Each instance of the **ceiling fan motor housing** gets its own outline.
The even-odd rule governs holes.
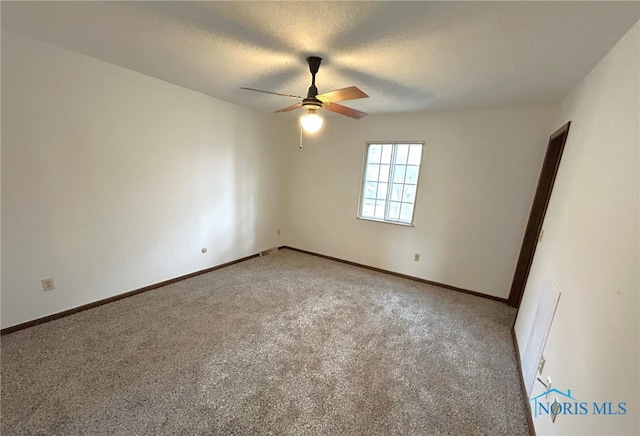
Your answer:
[[[307,97],[309,98],[305,98],[302,102],[302,105],[304,108],[311,109],[315,108],[316,109],[322,108],[323,104],[322,101],[321,101],[314,97],[312,98]]]

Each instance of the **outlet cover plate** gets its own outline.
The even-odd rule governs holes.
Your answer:
[[[55,289],[54,282],[52,278],[49,278],[41,280],[42,287],[45,292],[47,291],[51,291]]]

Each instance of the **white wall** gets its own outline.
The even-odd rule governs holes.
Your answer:
[[[590,402],[627,402],[628,413],[623,416],[559,416],[554,425],[547,416],[534,418],[537,434],[640,434],[639,420],[640,394],[639,324],[640,266],[639,241],[640,221],[639,203],[640,187],[639,165],[640,133],[639,121],[640,79],[640,23],[636,24],[563,102],[557,124],[573,121],[544,224],[544,236],[538,247],[515,327],[521,352],[525,349],[540,290],[546,282],[553,281],[562,293],[544,353],[546,360],[544,379],[549,374],[558,390],[570,389],[576,400]],[[542,387],[536,387],[535,396]]]
[[[10,32],[2,31],[2,328],[13,325],[243,257],[279,244],[276,232],[281,225],[283,152],[281,132],[290,121],[253,111]],[[40,279],[53,277],[57,290],[43,293]]]
[[[327,118],[320,135],[306,139],[302,150],[297,150],[292,158],[288,209],[287,243],[295,247],[503,298],[508,294],[549,135],[553,130],[554,107],[538,107],[432,113],[419,113],[370,116],[358,121],[336,117]],[[390,141],[395,140],[425,140],[415,215],[415,228],[356,219],[361,182],[361,171],[366,141]],[[415,253],[421,254],[420,263],[412,261]]]

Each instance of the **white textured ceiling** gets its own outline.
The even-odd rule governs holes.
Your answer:
[[[316,78],[320,92],[356,85],[371,97],[344,104],[369,113],[499,107],[559,102],[640,17],[640,2],[159,2],[148,2],[1,2],[2,27],[243,106],[272,111],[292,104],[289,99],[241,90],[242,86],[305,96],[310,80],[305,56],[318,55],[325,59]]]

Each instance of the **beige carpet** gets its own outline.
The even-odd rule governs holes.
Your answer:
[[[503,304],[287,250],[255,259],[2,337],[1,350],[1,435],[211,434],[360,435],[452,434],[522,435],[528,433],[510,331],[515,311]]]

